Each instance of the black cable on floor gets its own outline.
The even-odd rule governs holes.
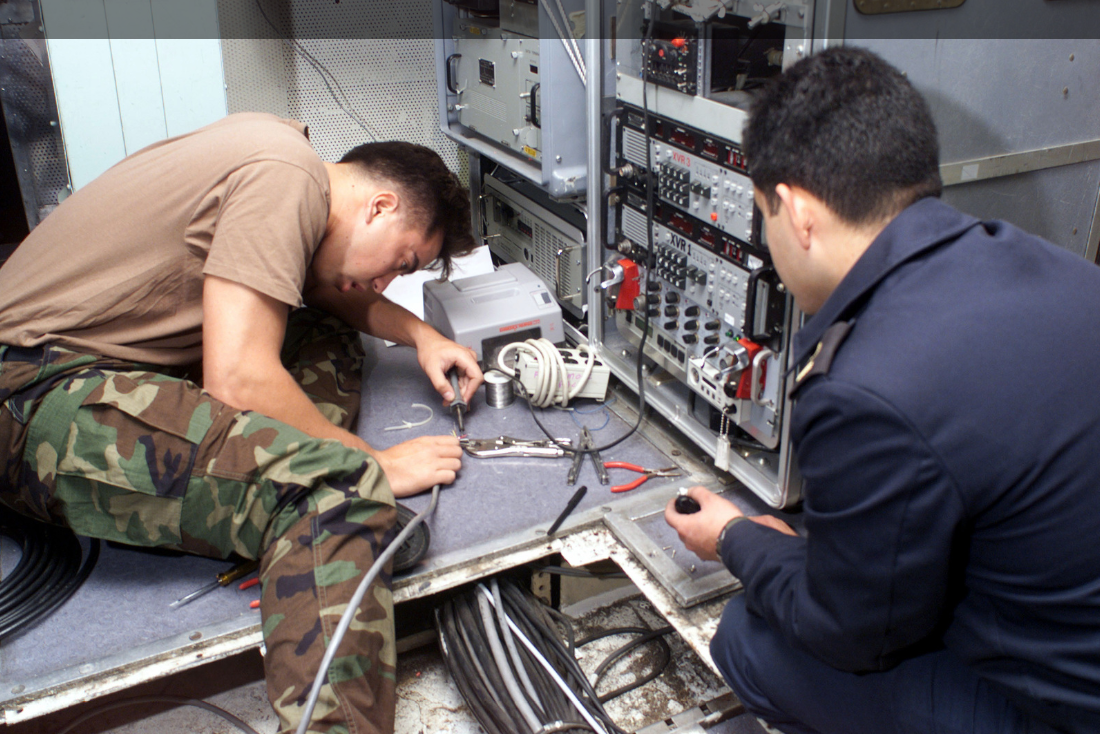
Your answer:
[[[594,671],[595,680],[592,686],[596,687],[614,663],[635,649],[654,640],[659,641],[663,655],[660,663],[644,676],[631,683],[599,696],[600,703],[606,703],[655,679],[662,674],[671,661],[671,649],[662,637],[675,631],[672,626],[667,626],[654,630],[642,627],[626,627],[607,630],[588,637],[577,643],[577,648],[599,639],[620,634],[639,634],[640,637],[625,644],[608,655]]]
[[[139,696],[102,705],[83,715],[74,720],[56,734],[68,734],[76,730],[78,726],[99,715],[108,711],[136,705],[154,703],[164,703],[176,705],[186,705],[201,708],[217,715],[230,723],[246,734],[259,734],[256,730],[239,718],[227,711],[207,702],[178,696],[164,695],[154,695],[150,696]]]
[[[16,567],[0,584],[0,640],[7,638],[42,620],[69,599],[89,576],[99,557],[100,541],[94,538],[82,565],[83,550],[80,542],[70,529],[42,524],[4,509],[0,511],[0,533],[12,539],[21,547],[21,557]]]

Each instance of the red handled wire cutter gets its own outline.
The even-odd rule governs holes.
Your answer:
[[[632,490],[642,485],[649,479],[653,477],[670,477],[683,476],[677,467],[669,467],[664,469],[654,470],[648,470],[637,465],[625,462],[613,461],[604,462],[604,466],[609,469],[615,468],[628,470],[640,473],[642,476],[629,483],[610,487],[610,491],[614,493],[624,492]]]

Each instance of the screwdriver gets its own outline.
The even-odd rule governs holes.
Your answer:
[[[217,588],[226,586],[234,581],[255,571],[259,565],[259,560],[252,560],[240,564],[227,571],[217,574],[215,581],[192,592],[180,599],[170,604],[170,608],[177,608],[192,601]]]
[[[454,397],[450,405],[450,410],[454,416],[456,422],[460,433],[465,433],[464,424],[464,415],[468,410],[468,406],[463,397],[459,386],[457,368],[453,367],[446,373],[454,393]]]

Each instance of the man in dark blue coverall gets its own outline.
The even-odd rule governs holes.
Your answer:
[[[749,709],[785,732],[885,733],[904,732],[1100,732],[1100,268],[1004,222],[982,222],[941,203],[936,134],[926,103],[899,72],[869,52],[849,47],[828,50],[793,65],[755,100],[743,141],[777,272],[809,318],[791,345],[795,378],[791,433],[804,483],[805,538],[771,518],[746,518],[731,504],[699,487],[690,490],[703,510],[679,516],[670,505],[665,516],[691,550],[706,559],[720,558],[746,589],[728,604],[711,646],[712,658]]]

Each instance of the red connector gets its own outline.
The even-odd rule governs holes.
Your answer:
[[[743,338],[737,341],[748,351],[748,366],[742,371],[740,375],[736,393],[736,399],[751,399],[752,364],[754,359],[763,347],[745,338]],[[764,383],[766,379],[766,366],[765,364],[760,373],[760,392],[762,392]]]
[[[631,260],[624,258],[617,261],[623,270],[623,279],[620,285],[615,305],[618,310],[633,310],[635,300],[640,293],[639,273],[637,264]]]

